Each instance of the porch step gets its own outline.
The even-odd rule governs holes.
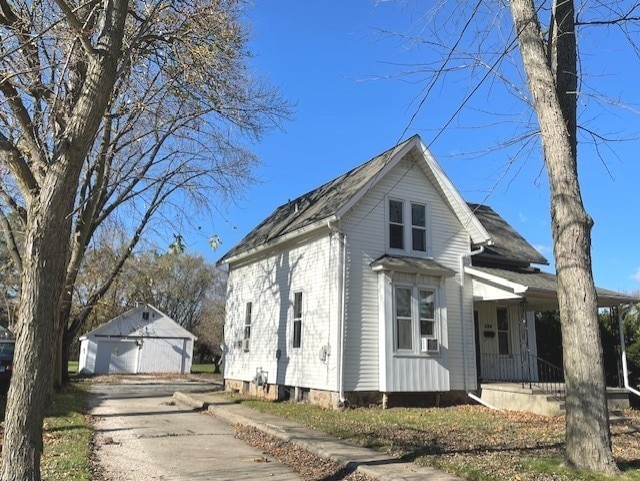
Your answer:
[[[531,412],[537,414],[549,416],[559,416],[565,414],[565,403],[544,392],[517,384],[511,383],[502,383],[498,384],[482,384],[480,398],[487,403],[500,409],[518,411]]]
[[[566,414],[566,405],[564,401],[534,388],[524,387],[520,384],[514,383],[490,383],[481,385],[480,398],[485,402],[499,409],[530,412],[537,414],[552,416],[560,416]],[[610,417],[610,423],[622,423],[629,420],[621,415],[621,410],[629,407],[628,395],[625,390],[617,388],[607,388],[609,410],[613,413]]]

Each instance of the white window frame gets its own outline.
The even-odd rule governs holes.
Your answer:
[[[409,202],[410,226],[410,234],[411,248],[412,252],[417,252],[425,254],[428,252],[429,245],[428,240],[427,230],[428,218],[428,212],[427,205],[423,203],[415,202]],[[424,227],[413,223],[413,210],[414,206],[421,207],[424,209]],[[415,230],[421,231],[424,237],[424,250],[417,249],[415,248],[414,239],[413,235]]]
[[[387,244],[390,250],[401,251],[406,251],[407,243],[406,227],[407,223],[406,221],[407,219],[405,208],[406,202],[401,199],[390,197],[388,197],[386,202],[387,208],[387,220],[386,224],[387,238]],[[392,235],[391,234],[391,226],[401,226],[402,238],[402,247],[392,247],[391,244]],[[401,204],[402,208],[401,210],[402,214],[402,223],[392,222],[391,217],[391,202],[396,202]]]
[[[395,354],[402,355],[412,355],[433,357],[434,356],[439,356],[441,352],[440,348],[442,340],[441,327],[439,309],[439,290],[437,286],[423,285],[413,285],[402,283],[393,283],[392,288],[393,305],[392,310],[393,336],[393,349]],[[397,288],[404,289],[409,289],[411,293],[411,348],[398,348],[399,334],[397,308]],[[422,336],[421,331],[420,301],[420,292],[431,292],[433,297],[433,319],[428,319],[428,321],[433,322],[433,334],[428,336]],[[435,341],[437,345],[436,349],[429,349],[429,341]],[[423,345],[422,338],[426,339],[427,350],[422,349]]]
[[[302,346],[302,323],[304,315],[304,294],[302,290],[294,291],[294,295],[292,305],[292,331],[291,344],[293,349],[300,349]],[[295,312],[297,311],[296,306],[297,308],[296,301],[299,294],[300,300],[299,312]],[[298,325],[298,335],[296,340],[296,325]]]
[[[252,318],[253,311],[252,306],[252,302],[248,301],[245,305],[245,317],[243,331],[243,340],[242,345],[245,352],[249,351],[251,334]]]
[[[430,237],[430,209],[428,203],[420,201],[388,196],[386,197],[385,220],[385,235],[387,250],[392,253],[407,254],[423,257],[430,257],[431,246]],[[402,225],[402,240],[403,248],[391,247],[391,225]],[[402,204],[402,224],[391,222],[390,202],[397,202]],[[425,250],[414,250],[413,235],[414,229],[419,229],[424,233]],[[424,208],[425,226],[413,225],[413,206],[419,206]]]

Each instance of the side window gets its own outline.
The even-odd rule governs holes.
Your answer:
[[[251,332],[252,312],[252,302],[247,302],[246,306],[245,315],[244,329],[243,340],[243,347],[244,351],[249,351],[250,343]]]
[[[421,351],[426,352],[438,352],[438,343],[436,327],[435,312],[435,292],[430,290],[419,289],[419,313],[420,331]]]
[[[412,248],[415,251],[426,252],[427,248],[426,235],[426,205],[418,204],[411,203],[411,210]]]
[[[302,316],[302,304],[303,296],[302,292],[296,292],[294,295],[293,323],[293,339],[292,348],[301,348],[301,338]]]
[[[412,350],[412,311],[411,307],[412,301],[412,289],[407,287],[401,287],[397,286],[395,289],[395,312],[396,334],[396,348],[399,350]]]
[[[401,201],[389,199],[389,247],[395,249],[404,249],[404,203]]]
[[[497,321],[498,343],[498,351],[500,355],[510,355],[512,354],[508,312],[507,308],[499,307],[497,310]]]

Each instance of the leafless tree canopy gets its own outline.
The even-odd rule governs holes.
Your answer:
[[[53,347],[60,345],[71,308],[73,288],[87,247],[106,219],[117,218],[130,232],[124,252],[108,268],[111,275],[93,294],[94,305],[105,292],[154,218],[171,219],[176,230],[188,224],[180,218],[184,209],[192,214],[232,195],[251,178],[251,168],[256,160],[247,146],[287,115],[288,107],[270,87],[250,70],[243,2],[239,0],[183,0],[171,1],[83,0],[0,1],[0,209],[0,224],[9,254],[22,279],[14,379],[9,396],[1,479],[39,479],[42,417],[51,377]]]

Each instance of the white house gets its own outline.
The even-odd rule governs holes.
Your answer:
[[[79,371],[84,374],[145,373],[189,373],[192,365],[194,342],[197,338],[165,314],[148,303],[133,309],[80,337]]]
[[[540,377],[533,312],[556,307],[555,277],[531,266],[548,262],[488,206],[467,204],[417,135],[328,183],[280,207],[219,260],[229,265],[224,374],[226,388],[276,399],[304,399],[330,406],[347,403],[435,401],[462,395],[478,388],[480,381],[549,381]],[[617,305],[630,299],[611,291],[598,290],[601,305]]]

